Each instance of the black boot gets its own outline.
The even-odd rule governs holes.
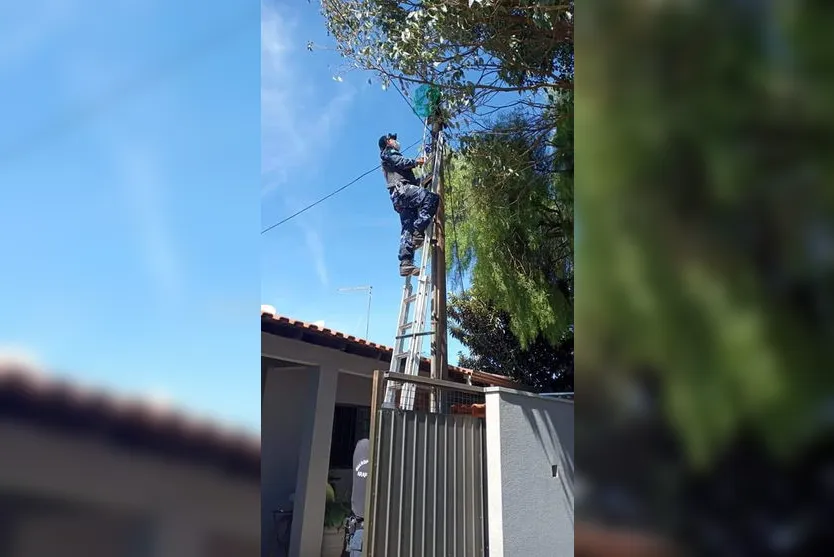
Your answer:
[[[400,276],[419,275],[419,269],[410,261],[402,261],[400,264]]]
[[[423,246],[425,241],[425,237],[424,233],[416,232],[412,234],[412,239],[413,245],[415,250],[419,249]]]

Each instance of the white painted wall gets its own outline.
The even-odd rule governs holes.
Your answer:
[[[568,557],[573,555],[574,504],[573,485],[574,458],[573,427],[573,403],[500,388],[488,388],[486,398],[488,519],[490,557]],[[557,465],[557,477],[553,476],[552,465]]]

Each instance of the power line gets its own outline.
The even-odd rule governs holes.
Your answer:
[[[342,191],[360,180],[380,168],[381,164],[363,173],[343,186],[293,214],[274,224],[262,230],[261,235],[283,224]],[[409,107],[415,116],[425,125],[422,118],[417,112],[415,108],[411,102],[403,92],[392,79],[390,82],[394,87]],[[404,149],[407,150],[415,146],[423,140],[422,138]]]
[[[401,89],[392,78],[390,82],[394,87],[406,103],[410,108],[414,115],[423,123],[423,118],[416,110],[412,103],[403,92]]]
[[[285,223],[342,191],[348,187],[354,184],[366,176],[379,169],[382,165],[380,164],[358,176],[346,184],[337,189],[293,214],[270,226],[262,230],[261,235]],[[417,145],[422,140],[418,140],[405,148],[406,151]]]

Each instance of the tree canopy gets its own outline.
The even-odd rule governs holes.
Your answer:
[[[450,134],[455,151],[447,160],[445,208],[448,263],[451,278],[472,277],[471,293],[490,304],[507,319],[513,334],[524,349],[542,341],[559,348],[573,321],[573,3],[553,1],[485,0],[458,1],[322,0],[322,10],[337,48],[353,68],[374,71],[385,85],[393,84],[406,95],[416,84],[430,84],[442,93],[444,123],[453,130]]]
[[[403,1],[381,0],[322,0],[322,9],[329,33],[336,39],[338,51],[350,62],[352,67],[376,72],[386,85],[393,80],[405,93],[414,84],[433,84],[441,89],[451,125],[477,120],[472,116],[479,110],[491,111],[519,104],[535,105],[541,102],[540,92],[571,89],[573,70],[573,2],[501,0],[437,0]],[[500,97],[506,93],[514,93],[511,97]]]
[[[472,279],[472,288],[479,298],[492,300],[498,308],[508,314],[513,332],[524,346],[541,335],[553,345],[558,345],[573,320],[573,203],[572,94],[568,92],[554,100],[554,106],[545,115],[514,112],[498,120],[489,132],[468,134],[462,138],[460,151],[449,162],[446,199],[447,219],[447,257],[453,279],[469,273]],[[537,127],[550,125],[550,133],[546,136],[537,133]]]
[[[510,325],[510,316],[507,312],[498,310],[490,300],[478,298],[469,291],[450,297],[448,309],[451,335],[468,348],[469,353],[461,356],[459,363],[461,366],[507,376],[537,390],[547,392],[560,392],[573,391],[573,331],[568,329],[557,344],[550,342],[540,335],[523,347]]]

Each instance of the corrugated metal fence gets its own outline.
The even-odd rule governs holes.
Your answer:
[[[376,557],[483,557],[486,553],[485,425],[483,419],[472,416],[378,408],[372,434],[372,473],[368,537],[365,541],[368,551],[365,555]]]

